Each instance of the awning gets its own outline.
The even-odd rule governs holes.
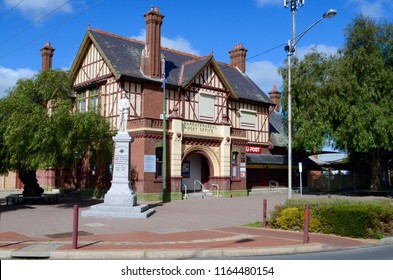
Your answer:
[[[288,165],[288,156],[286,155],[261,154],[247,154],[247,164],[254,164],[275,165]],[[293,156],[292,161],[292,165],[297,164],[300,162],[305,165],[315,165],[315,162],[306,157]]]
[[[325,153],[321,154],[318,154],[309,156],[309,160],[310,159],[319,165],[326,165],[339,164],[343,164],[348,162],[348,155],[345,153]]]

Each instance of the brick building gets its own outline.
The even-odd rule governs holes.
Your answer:
[[[161,47],[161,26],[165,17],[154,7],[144,15],[146,26],[146,41],[142,42],[95,29],[89,27],[79,49],[71,69],[74,80],[77,107],[79,111],[96,110],[107,117],[115,131],[119,122],[117,103],[124,90],[131,103],[127,132],[135,139],[131,145],[131,179],[140,200],[159,200],[163,192],[163,152],[167,150],[167,191],[173,199],[180,199],[185,191],[219,191],[225,197],[247,195],[247,149],[260,148],[268,151],[270,142],[269,123],[270,106],[275,105],[266,94],[245,74],[247,50],[240,44],[229,51],[230,64],[217,62],[212,54],[201,57]],[[167,118],[164,125],[163,114],[164,106],[167,110]],[[167,146],[165,150],[163,144],[164,126]]]

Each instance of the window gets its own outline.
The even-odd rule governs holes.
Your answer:
[[[238,178],[238,152],[233,152],[232,155],[232,177],[234,178]]]
[[[156,150],[156,178],[158,177],[162,177],[162,173],[163,157],[163,147],[157,147]]]
[[[96,88],[90,90],[89,99],[89,111],[97,111],[98,109],[98,89]]]
[[[250,110],[241,109],[240,112],[240,128],[245,129],[252,130],[256,130],[257,126],[257,116],[256,118],[257,113],[256,111]]]
[[[213,122],[215,119],[215,95],[205,92],[200,92],[199,99],[199,120],[202,121]]]
[[[77,108],[78,112],[85,112],[86,110],[86,91],[84,91],[77,94]]]
[[[98,92],[99,92],[98,88],[93,88],[88,90],[87,90],[77,93],[77,106],[78,112],[86,112],[87,110],[92,111],[97,111],[98,109]]]

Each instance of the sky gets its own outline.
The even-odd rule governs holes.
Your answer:
[[[292,37],[292,15],[289,9],[284,7],[284,0],[111,0],[0,0],[0,98],[6,96],[7,89],[13,87],[18,79],[30,78],[41,70],[41,61],[40,50],[48,41],[56,49],[53,59],[53,68],[68,70],[71,66],[86,32],[89,26],[122,36],[145,40],[145,24],[143,15],[154,5],[165,16],[162,28],[162,46],[202,56],[212,53],[217,61],[229,63],[229,52],[236,44],[242,44],[247,50],[246,72],[265,93],[269,93],[276,84],[278,89],[282,89],[282,81],[277,72],[278,67],[284,66],[286,55],[284,46]],[[393,0],[305,0],[305,4],[296,12],[296,30],[298,34],[305,30],[319,19],[329,9],[336,9],[338,14],[333,18],[323,20],[307,32],[297,44],[297,54],[300,58],[314,46],[320,51],[333,54],[344,45],[344,30],[356,15],[362,14],[378,20],[384,18],[393,23]]]

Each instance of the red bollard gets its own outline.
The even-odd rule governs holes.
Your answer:
[[[78,225],[79,211],[79,207],[78,205],[74,205],[73,218],[73,225],[72,242],[72,249],[77,249],[78,245]]]
[[[263,227],[266,227],[267,225],[267,201],[265,198],[263,201]]]
[[[310,205],[308,204],[307,203],[304,215],[304,229],[303,244],[305,244],[309,242],[309,229],[310,211]]]

